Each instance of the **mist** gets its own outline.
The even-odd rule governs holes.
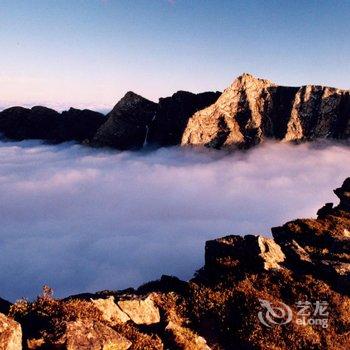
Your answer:
[[[325,143],[294,145],[269,143],[246,152],[230,153],[172,148],[146,152],[122,152],[92,149],[69,143],[56,146],[43,144],[36,141],[0,142],[0,281],[0,297],[12,300],[22,297],[34,298],[41,290],[41,285],[48,284],[53,288],[56,296],[61,297],[83,292],[134,287],[165,274],[177,276],[188,280],[204,261],[204,245],[206,240],[230,234],[263,234],[270,237],[270,226],[277,226],[297,217],[315,216],[318,209],[327,201],[338,202],[332,192],[350,173],[350,149],[346,145]]]

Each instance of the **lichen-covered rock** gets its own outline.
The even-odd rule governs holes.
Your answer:
[[[246,148],[262,142],[268,138],[287,141],[313,140],[319,138],[348,138],[350,128],[350,98],[349,91],[319,86],[288,87],[278,86],[267,80],[256,78],[248,74],[244,74],[235,80],[231,86],[225,90],[214,104],[194,114],[190,119],[182,137],[182,145],[201,145],[214,148],[224,148],[235,147]]]
[[[271,239],[260,236],[248,235],[244,236],[232,235],[206,242],[205,253],[205,268],[208,269],[220,270],[227,269],[237,269],[262,270],[277,269],[281,267],[280,264],[284,261],[285,257],[278,244],[277,244]]]
[[[152,295],[149,295],[147,298],[143,299],[136,298],[127,300],[121,300],[117,302],[118,305],[123,312],[128,315],[129,318],[135,323],[140,325],[143,324],[148,325],[158,323],[160,322],[160,315],[158,307],[155,304],[152,298]]]
[[[12,319],[8,317],[1,313],[0,314],[0,350],[22,350],[22,332],[21,325]]]

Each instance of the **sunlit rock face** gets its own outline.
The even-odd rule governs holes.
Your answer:
[[[226,89],[214,104],[194,114],[190,119],[184,132],[181,143],[183,145],[202,145],[213,148],[227,148],[232,147],[247,148],[260,143],[268,138],[286,141],[295,141],[312,140],[318,138],[347,138],[349,134],[350,100],[349,91],[319,86],[287,87],[279,86],[267,80],[257,78],[249,74],[243,74],[234,81],[231,86]]]

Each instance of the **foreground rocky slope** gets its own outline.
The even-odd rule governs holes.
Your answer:
[[[249,74],[243,74],[234,81],[232,85],[224,91],[216,103],[203,110],[196,113],[190,119],[182,138],[182,145],[203,145],[214,148],[231,147],[240,147],[247,148],[262,142],[268,138],[286,141],[292,141],[313,140],[319,138],[331,138],[344,139],[349,137],[350,129],[350,92],[334,88],[310,85],[300,87],[287,87],[279,86],[267,80],[256,78]]]
[[[24,349],[203,349],[350,349],[350,177],[335,192],[341,203],[335,207],[330,202],[319,210],[317,219],[299,219],[272,229],[273,238],[249,235],[245,236],[233,235],[206,242],[205,251],[205,264],[189,282],[181,281],[175,277],[163,276],[160,280],[147,283],[136,290],[110,291],[72,296],[63,300],[54,299],[50,288],[44,287],[43,294],[34,302],[20,300],[10,307],[4,300],[0,300],[3,314],[0,314],[0,349],[20,349],[22,340]]]
[[[147,145],[156,147],[180,145],[185,146],[204,146],[212,148],[249,148],[268,139],[289,142],[309,141],[321,138],[348,139],[350,135],[350,92],[334,88],[311,85],[299,87],[289,87],[279,86],[267,80],[257,78],[249,74],[244,74],[239,77],[221,94],[217,92],[208,92],[197,94],[184,91],[179,91],[170,97],[160,99],[158,104],[148,100],[132,92],[128,92],[105,118],[96,112],[71,109],[61,114],[44,107],[34,107],[30,109],[19,107],[10,108],[0,113],[0,132],[10,139],[20,140],[34,138],[60,142],[74,140],[96,147],[109,147],[125,150],[139,149]]]

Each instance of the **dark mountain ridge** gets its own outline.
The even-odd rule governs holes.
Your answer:
[[[270,139],[285,142],[299,142],[320,139],[348,139],[350,134],[350,91],[314,85],[295,87],[279,86],[267,80],[257,78],[249,74],[244,74],[239,77],[223,92],[207,92],[196,94],[184,91],[178,91],[170,97],[161,98],[157,104],[129,91],[104,118],[102,114],[92,111],[71,109],[60,114],[53,110],[43,107],[35,107],[28,109],[21,107],[13,107],[0,112],[0,132],[9,139],[20,140],[34,138],[60,142],[74,140],[95,147],[110,147],[122,150],[140,149],[145,146],[161,147],[178,145],[185,146],[203,146],[213,148],[248,148]]]

